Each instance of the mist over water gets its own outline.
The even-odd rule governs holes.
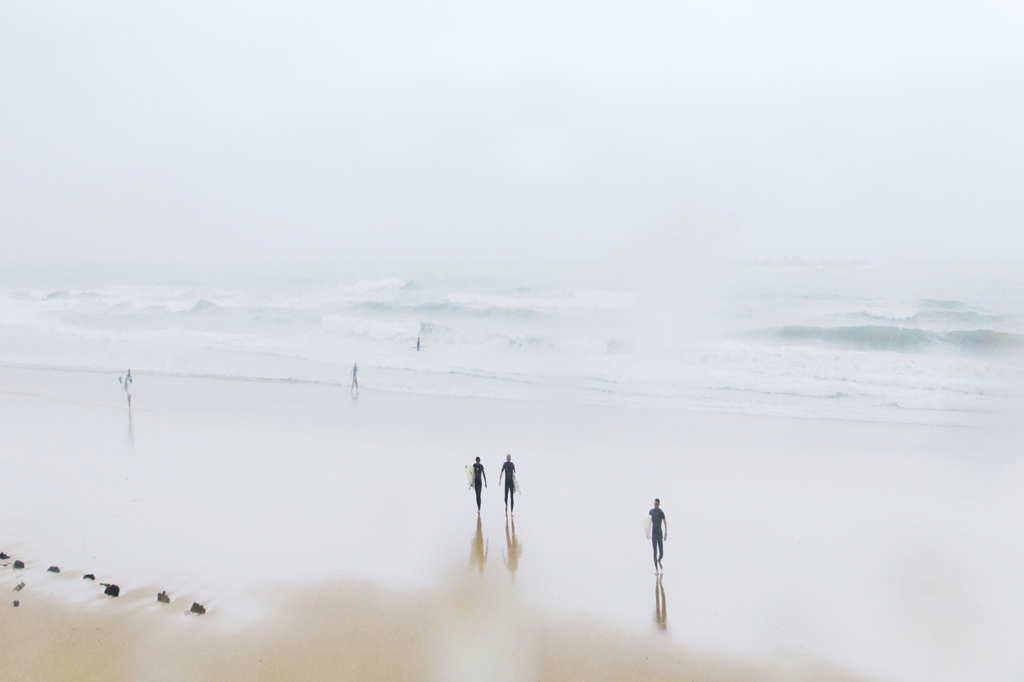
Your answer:
[[[1024,277],[1015,268],[744,265],[702,269],[696,277],[652,280],[579,267],[474,268],[385,265],[361,270],[297,268],[272,272],[206,271],[159,278],[95,268],[76,275],[9,273],[0,290],[0,362],[14,365],[177,374],[347,383],[352,364],[359,362],[363,387],[441,394],[684,407],[703,410],[823,418],[946,424],[983,424],[1001,420],[1020,405],[1024,380]]]
[[[655,634],[614,663],[594,640],[577,658],[551,647],[556,674],[517,665],[532,654],[486,590],[461,591],[461,616],[413,622],[443,638],[441,678],[579,679],[624,678],[664,653],[709,652],[725,660],[782,654],[785,680],[839,678],[799,664],[817,661],[878,681],[1024,681],[1024,465],[1020,425],[1024,404],[1024,14],[1019,3],[596,2],[151,2],[7,2],[0,48],[0,466],[4,479],[0,550],[27,561],[24,574],[0,565],[0,589],[26,576],[19,609],[0,619],[0,671],[12,651],[65,680],[46,650],[58,639],[71,659],[94,654],[94,643],[153,666],[166,679],[194,679],[198,659],[139,632],[182,632],[180,617],[152,601],[157,589],[210,608],[182,650],[246,659],[229,668],[240,678],[269,659],[282,637],[241,649],[201,628],[272,623],[302,646],[279,658],[283,680],[323,648],[327,680],[355,660],[375,667],[407,654],[395,640],[430,642],[396,621],[429,614],[409,590],[437,591],[439,581],[495,585],[560,619],[558,642],[584,638],[590,621],[610,640]],[[477,506],[462,471],[479,456],[494,478],[508,452],[524,485],[508,527],[497,484]],[[657,496],[673,526],[663,574],[655,579],[641,521]],[[341,577],[373,582],[397,608],[321,597]],[[123,587],[118,602],[102,601],[78,576],[87,571]],[[254,608],[245,594],[274,593],[276,609]],[[391,638],[377,636],[353,604],[362,603]],[[117,628],[67,617],[80,608]],[[133,394],[116,380],[131,367]],[[361,393],[348,388],[357,362]]]

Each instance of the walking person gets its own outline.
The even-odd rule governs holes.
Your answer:
[[[663,546],[663,540],[667,540],[667,521],[664,513],[660,508],[660,499],[654,499],[654,508],[649,511],[649,515],[652,520],[651,536],[653,549],[653,557],[656,571],[656,575],[662,574],[663,570],[661,561],[664,553]],[[662,532],[662,525],[664,525],[664,535]]]
[[[499,486],[504,475],[505,480],[504,496],[505,502],[505,509],[507,515],[509,512],[509,499],[511,496],[513,516],[514,518],[515,466],[511,460],[510,453],[503,464],[499,477]]]
[[[480,514],[481,504],[481,492],[482,486],[487,488],[487,483],[483,465],[480,462],[480,457],[476,457],[476,460],[473,466],[474,476],[474,487],[476,495],[476,501],[478,509],[478,514]]]
[[[132,396],[131,392],[132,388],[133,380],[130,369],[128,369],[126,376],[122,378],[119,378],[119,380],[122,384],[127,396],[127,400],[129,409],[130,412],[131,406],[131,400]]]
[[[352,382],[350,392],[355,395],[358,395],[359,385],[358,387],[357,373],[358,371],[357,364],[354,363],[352,370]]]

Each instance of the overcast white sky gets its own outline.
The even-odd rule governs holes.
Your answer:
[[[369,259],[413,258],[604,259],[637,245],[694,240],[718,242],[727,258],[1008,260],[1024,258],[1024,5],[1018,2],[600,2],[283,2],[191,0],[157,3],[81,1],[5,3],[0,24],[0,233],[5,261],[100,259]]]

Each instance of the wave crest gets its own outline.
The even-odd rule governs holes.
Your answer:
[[[789,326],[766,330],[769,335],[788,341],[813,341],[868,350],[881,350],[907,352],[921,350],[939,344],[966,351],[995,350],[1014,350],[1024,347],[1024,335],[986,330],[969,330],[940,333],[926,330],[892,326],[870,325],[864,326],[830,327]]]

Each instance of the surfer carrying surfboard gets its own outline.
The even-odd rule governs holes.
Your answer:
[[[473,466],[474,480],[474,487],[476,495],[476,500],[478,508],[478,514],[480,513],[481,503],[481,488],[487,486],[486,477],[483,466],[480,462],[480,457],[476,457],[476,461]]]
[[[653,557],[656,570],[656,575],[663,573],[661,562],[664,553],[663,546],[663,539],[667,540],[667,521],[664,513],[660,508],[660,499],[654,499],[654,508],[649,511],[649,515],[652,521],[651,536],[653,551]],[[664,535],[662,532],[662,526],[664,523]]]
[[[512,509],[514,517],[515,467],[511,460],[511,455],[509,454],[506,459],[506,462],[502,464],[502,469],[499,475],[499,486],[501,483],[503,475],[505,479],[504,497],[505,501],[506,515],[509,511],[509,499],[511,496],[512,502]]]

